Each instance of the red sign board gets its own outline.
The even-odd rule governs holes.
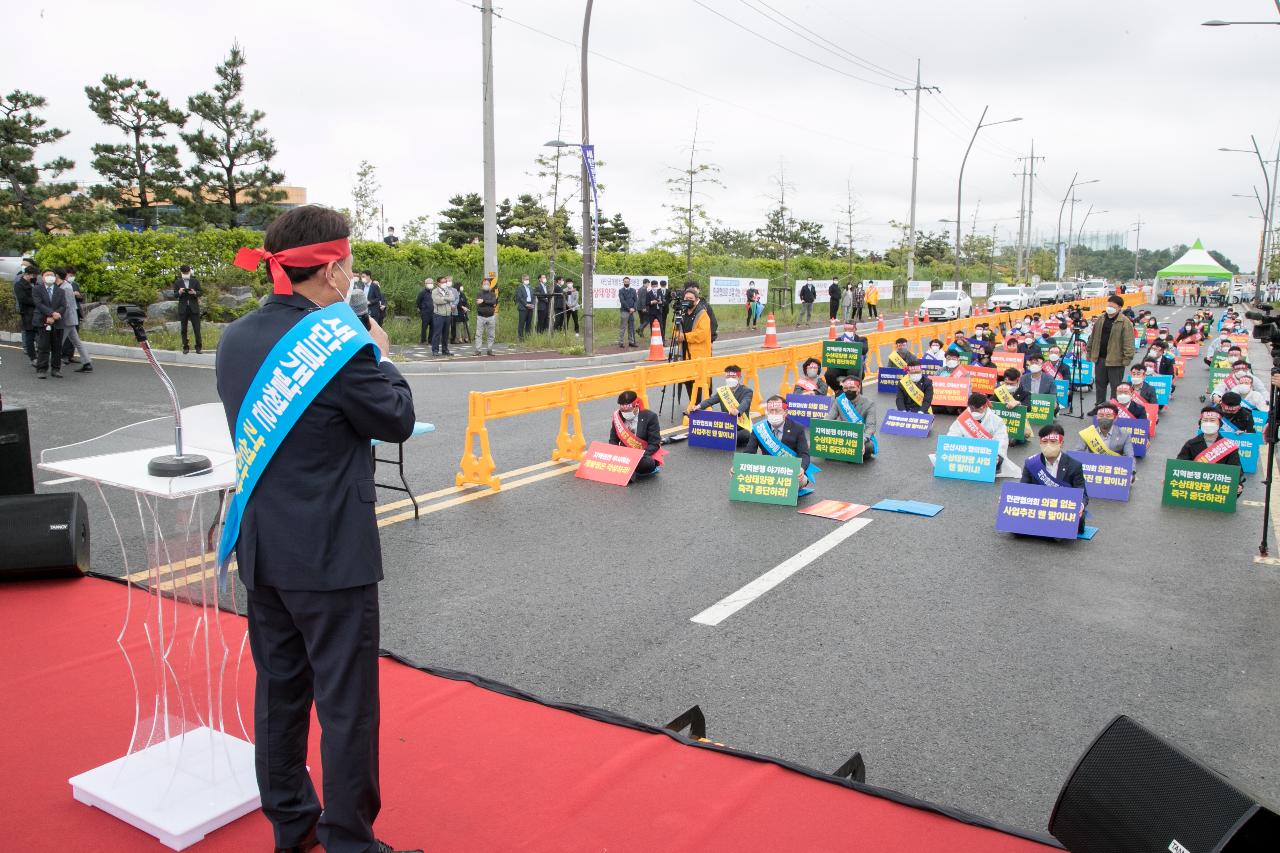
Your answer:
[[[933,405],[938,406],[962,408],[966,406],[970,390],[970,381],[968,376],[962,377],[934,377],[932,381],[934,386]]]
[[[1200,347],[1198,343],[1193,343],[1186,342],[1178,344],[1177,348],[1179,356],[1194,358],[1199,356]]]
[[[1004,370],[1011,368],[1017,369],[1020,373],[1023,372],[1026,354],[1017,352],[1011,352],[1007,350],[997,350],[992,353],[991,359],[993,363],[1002,375]]]
[[[971,392],[979,392],[989,395],[994,394],[995,388],[998,382],[998,372],[996,368],[989,368],[972,366],[968,368],[968,373],[971,380]]]
[[[644,454],[643,449],[609,444],[605,442],[593,441],[586,451],[576,473],[577,478],[613,485],[626,486]]]

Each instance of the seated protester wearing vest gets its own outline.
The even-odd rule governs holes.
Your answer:
[[[1061,360],[1062,358],[1061,348],[1056,345],[1051,345],[1046,352],[1046,360],[1043,366],[1043,372],[1051,379],[1056,380],[1063,371],[1064,367]]]
[[[1021,483],[1080,489],[1083,493],[1083,506],[1079,521],[1079,531],[1083,533],[1085,517],[1083,509],[1088,503],[1087,485],[1082,464],[1064,452],[1065,430],[1058,423],[1051,423],[1041,427],[1038,434],[1041,453],[1026,457],[1021,478]]]
[[[930,339],[929,344],[924,356],[938,362],[944,361],[944,353],[941,339]]]
[[[821,363],[819,359],[809,358],[802,363],[800,372],[793,389],[793,393],[809,395],[829,395],[830,390],[824,378],[820,375],[821,369]]]
[[[986,439],[996,439],[998,456],[996,468],[999,471],[1008,455],[1008,432],[1003,419],[990,408],[988,396],[980,392],[974,392],[969,395],[966,406],[948,429],[947,436]]]
[[[875,435],[877,424],[875,400],[862,394],[862,381],[851,375],[847,375],[842,378],[842,393],[836,396],[828,416],[829,420],[864,424],[863,461],[873,458],[878,451],[878,442]]]
[[[870,351],[868,339],[857,334],[856,323],[846,322],[843,328],[843,332],[836,341],[859,342],[864,345],[864,357],[861,361],[858,370],[851,372],[860,380],[864,378],[866,356]],[[826,370],[824,377],[829,388],[834,390],[841,388],[841,378],[850,371],[834,367]]]
[[[1097,454],[1133,457],[1134,453],[1131,442],[1131,430],[1115,427],[1115,421],[1121,413],[1116,404],[1105,402],[1095,408],[1096,425],[1090,425],[1079,431],[1077,445],[1074,450]],[[1136,468],[1132,475],[1131,484],[1136,482]]]
[[[1028,394],[1056,394],[1056,388],[1053,377],[1044,372],[1044,357],[1038,352],[1033,352],[1028,354],[1026,361],[1027,371],[1021,376],[1020,387]]]
[[[748,435],[748,439],[743,449],[744,453],[760,453],[776,456],[793,456],[799,458],[801,466],[799,489],[809,488],[810,484],[811,459],[806,428],[787,416],[785,399],[777,394],[767,398],[765,418],[757,422]]]
[[[1130,367],[1130,382],[1133,394],[1145,402],[1155,404],[1157,400],[1157,393],[1154,387],[1145,381],[1148,369],[1146,363],[1138,362]]]
[[[1264,412],[1269,410],[1269,387],[1253,374],[1249,362],[1241,360],[1232,364],[1232,372],[1216,385],[1212,393],[1214,402],[1219,402],[1224,394],[1229,391],[1236,392],[1247,407]]]
[[[1095,416],[1099,408],[1106,405],[1111,405],[1117,412],[1119,418],[1132,418],[1147,420],[1147,412],[1145,407],[1135,395],[1132,386],[1128,383],[1122,383],[1117,386],[1115,398],[1098,405],[1086,413],[1090,417]]]
[[[1003,373],[995,391],[996,401],[1008,409],[1012,409],[1018,406],[1029,406],[1030,400],[1030,393],[1021,387],[1021,373],[1015,368],[1007,368]],[[1024,424],[1024,434],[1023,439],[1012,443],[1021,445],[1032,438],[1032,428],[1029,422]]]
[[[900,378],[895,400],[895,408],[901,411],[929,413],[932,404],[933,386],[931,379],[924,375],[922,366],[919,360],[912,357],[907,360],[907,373]]]
[[[1195,436],[1183,445],[1177,456],[1179,460],[1187,460],[1215,464],[1241,466],[1237,443],[1220,435],[1221,415],[1214,406],[1206,406],[1201,411],[1199,425],[1201,434]],[[1241,467],[1240,485],[1237,491],[1237,496],[1242,493],[1245,476]]]
[[[1223,417],[1223,426],[1221,433],[1229,433],[1233,427],[1237,432],[1246,433],[1256,433],[1256,428],[1254,419],[1250,410],[1242,405],[1242,399],[1236,391],[1226,391],[1222,396],[1217,406]]]
[[[751,427],[751,417],[750,413],[753,396],[753,389],[741,383],[741,369],[736,365],[729,365],[724,368],[724,384],[698,405],[691,404],[688,411],[705,410],[717,407],[737,418],[737,445],[740,449],[747,443]]]
[[[613,415],[608,443],[645,451],[632,475],[631,482],[654,473],[662,464],[665,451],[661,449],[661,430],[658,416],[652,411],[642,408],[636,392],[629,390],[621,393],[617,398],[618,408]]]
[[[961,363],[967,364],[972,360],[973,354],[973,345],[966,339],[964,331],[957,329],[950,344],[946,348],[946,354],[950,355],[954,354],[960,359]]]

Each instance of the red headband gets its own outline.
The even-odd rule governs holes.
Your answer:
[[[268,270],[273,282],[273,292],[278,295],[292,295],[293,287],[283,266],[300,267],[316,266],[333,261],[339,261],[351,254],[350,243],[346,237],[334,240],[299,246],[273,253],[265,250],[246,247],[239,249],[234,260],[234,266],[253,272],[263,260],[267,260]]]

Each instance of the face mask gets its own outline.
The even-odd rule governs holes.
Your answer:
[[[1102,417],[1098,417],[1097,421],[1099,428],[1108,429],[1114,424],[1114,418]]]
[[[637,416],[637,412],[633,410],[626,410],[621,412],[622,418],[628,422],[632,422],[636,420]]]
[[[1237,371],[1235,374],[1235,378],[1239,381],[1250,380],[1251,377],[1248,371]]]
[[[981,421],[985,413],[985,410],[970,410],[970,413],[975,420]]]
[[[70,275],[66,276],[65,281],[69,283],[73,283],[75,280],[75,276],[73,275]]]
[[[849,388],[845,389],[846,396],[851,400],[857,398],[859,391],[855,388]]]
[[[912,381],[918,383],[921,379],[923,375],[922,372],[911,372],[909,375]]]
[[[819,374],[819,369],[811,367],[806,370],[806,375],[811,378],[815,377]]]
[[[1200,423],[1201,432],[1207,435],[1215,435],[1219,430],[1219,423],[1216,421],[1205,421]]]
[[[776,427],[781,426],[785,420],[786,415],[783,413],[768,412],[766,415],[767,420],[771,426]]]
[[[1116,400],[1123,405],[1127,405],[1132,399],[1132,396],[1128,394],[1118,394]]]
[[[1049,353],[1049,361],[1057,363],[1060,359],[1060,355],[1055,353]]]
[[[725,386],[731,389],[736,388],[739,384],[739,379],[736,377],[727,377],[725,380]]]
[[[1104,310],[1108,317],[1114,317],[1118,313],[1118,309],[1114,306],[1109,306]]]
[[[929,349],[929,353],[933,354],[937,353],[941,351],[941,347],[938,345],[931,345]]]
[[[44,284],[47,286],[52,286],[55,282],[55,277],[51,276],[45,276],[43,279]]]
[[[1062,446],[1062,442],[1042,442],[1040,446],[1043,455],[1049,459],[1055,459],[1061,454]]]
[[[353,292],[355,285],[355,281],[349,277],[341,267],[337,265],[333,268],[340,272],[343,276],[343,277],[348,279],[348,288],[346,293],[344,294],[331,284],[330,287],[341,297],[342,301],[349,301],[351,293]]]
[[[1042,369],[1042,365],[1037,363],[1032,364],[1028,365],[1028,371],[1032,374],[1036,374],[1040,373]]]
[[[958,367],[959,361],[955,359],[947,359],[945,362],[946,367],[952,369]]]

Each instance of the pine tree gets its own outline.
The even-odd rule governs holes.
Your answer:
[[[513,208],[509,198],[504,198],[496,206],[495,215],[497,231],[497,245],[509,245],[509,239],[513,216]]]
[[[631,231],[623,219],[620,213],[615,213],[613,217],[602,221],[600,227],[600,249],[605,252],[626,253],[630,251]]]
[[[124,144],[96,143],[92,149],[95,156],[92,165],[106,180],[106,184],[93,187],[93,197],[109,202],[115,208],[137,210],[145,227],[157,227],[158,219],[153,208],[157,204],[174,201],[182,176],[176,145],[164,144],[170,127],[180,128],[187,119],[186,114],[175,108],[156,90],[149,88],[145,80],[136,80],[105,74],[100,87],[86,86],[85,91],[91,111],[106,125],[118,128],[127,138]]]
[[[37,166],[36,154],[39,147],[54,143],[66,136],[69,131],[44,126],[48,123],[37,113],[47,105],[45,98],[16,89],[8,95],[0,98],[0,228],[8,232],[33,230],[48,233],[59,224],[58,213],[44,202],[68,194],[76,189],[75,182],[57,182],[57,177],[74,166],[74,161],[62,156]]]
[[[271,169],[271,161],[277,153],[274,141],[261,124],[266,115],[260,110],[247,110],[243,100],[245,55],[238,44],[233,44],[229,56],[215,69],[219,80],[212,91],[203,92],[188,98],[188,111],[201,120],[201,127],[194,132],[180,134],[197,163],[188,171],[190,198],[185,200],[186,206],[204,222],[232,228],[245,220],[263,225],[278,212],[270,204],[284,198],[284,192],[273,188],[284,180],[284,174]]]
[[[457,248],[465,245],[483,240],[483,201],[478,193],[457,194],[448,200],[450,207],[440,212],[439,240]]]

